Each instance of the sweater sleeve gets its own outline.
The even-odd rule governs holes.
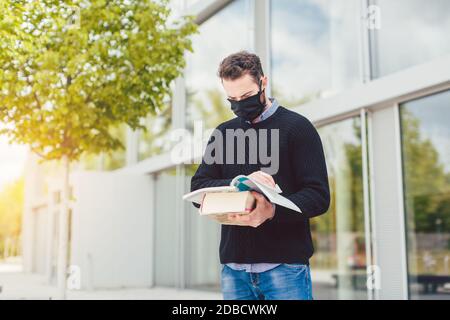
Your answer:
[[[223,178],[222,174],[221,165],[215,162],[210,164],[205,162],[205,158],[203,155],[202,161],[194,175],[191,180],[191,191],[194,191],[203,188],[209,187],[226,186],[231,183],[232,179]],[[212,134],[209,140],[204,154],[211,152],[211,148],[215,148],[213,146],[214,139]],[[200,205],[193,203],[194,207],[199,207]]]
[[[277,205],[273,221],[294,221],[300,219],[311,218],[323,214],[328,210],[330,203],[330,195],[327,170],[322,143],[319,134],[311,122],[303,116],[300,125],[296,126],[292,130],[290,137],[290,148],[292,151],[292,166],[294,169],[293,175],[299,187],[298,191],[286,196],[300,208],[302,213],[297,212]]]

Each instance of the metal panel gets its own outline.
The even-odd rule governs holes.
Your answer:
[[[269,78],[269,82],[267,88],[267,92],[270,97],[271,93],[271,69],[270,46],[270,0],[261,0],[257,1],[252,1],[253,5],[254,13],[253,22],[254,20],[254,50],[256,54],[260,57],[263,69],[265,73]]]
[[[186,242],[186,228],[187,228],[185,216],[185,203],[181,200],[177,201],[175,206],[177,223],[176,228],[176,232],[178,259],[178,264],[177,275],[178,279],[177,283],[177,287],[181,289],[185,289],[186,285]],[[183,165],[179,165],[176,167],[175,194],[174,192],[175,199],[181,199],[184,193],[186,193],[185,187],[185,169]]]
[[[149,203],[151,203],[149,209],[150,219],[150,223],[149,230],[151,234],[150,238],[150,242],[149,244],[151,261],[149,271],[150,275],[150,279],[149,286],[154,288],[155,284],[155,256],[156,248],[155,250],[156,242],[156,222],[155,224],[156,216],[155,218],[156,212],[156,201],[155,174],[149,175],[150,182]]]
[[[377,293],[380,299],[407,299],[407,277],[405,243],[405,228],[403,216],[403,199],[401,174],[400,141],[398,119],[398,109],[396,105],[372,113],[371,130],[372,163],[373,195],[373,207],[376,214],[376,222],[374,229],[376,244],[374,251],[375,260],[380,272],[380,287]]]
[[[363,107],[374,109],[387,103],[391,104],[411,99],[411,93],[422,95],[432,93],[450,87],[450,54],[439,59],[398,72],[375,80],[365,84],[358,85],[341,93],[329,98],[312,101],[296,108],[294,110],[308,117],[311,121],[316,122],[334,121],[334,118],[358,110]]]
[[[187,8],[183,15],[195,15],[195,21],[198,25],[202,23],[208,19],[213,15],[222,9],[231,2],[234,0],[202,0]]]
[[[366,13],[369,6],[370,5],[369,0],[360,0],[360,17],[359,22],[360,36],[360,40],[358,45],[359,49],[360,65],[360,70],[361,74],[360,79],[362,83],[367,83],[372,79],[371,72],[371,60],[369,34],[369,30],[366,23],[367,19]]]
[[[372,257],[372,231],[370,219],[371,219],[370,204],[370,193],[369,176],[370,170],[368,156],[368,152],[370,151],[368,147],[367,124],[367,113],[365,109],[361,109],[360,117],[361,119],[362,161],[363,186],[364,208],[364,218],[366,261],[366,268],[370,268],[373,264]],[[373,300],[373,290],[368,285],[367,287],[368,300]]]

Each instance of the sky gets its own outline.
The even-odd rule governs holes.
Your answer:
[[[6,184],[13,181],[18,178],[22,175],[25,163],[26,151],[26,146],[10,145],[7,140],[5,136],[0,136],[0,192]]]

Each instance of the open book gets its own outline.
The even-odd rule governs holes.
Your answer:
[[[274,188],[260,183],[255,180],[243,175],[237,175],[231,182],[229,186],[211,187],[199,189],[182,196],[184,200],[190,201],[201,205],[205,197],[209,193],[223,193],[232,192],[255,191],[265,195],[272,203],[288,208],[301,213],[301,209],[290,200],[280,195],[282,191],[277,184]]]

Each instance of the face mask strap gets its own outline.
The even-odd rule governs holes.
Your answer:
[[[262,92],[261,88],[262,90],[262,79],[260,79],[259,82],[259,90],[260,94]]]
[[[260,96],[262,92],[261,87],[262,89],[262,79],[260,79],[259,82],[259,94]],[[268,99],[264,98],[264,106],[267,106],[267,102],[266,100]],[[265,88],[264,89],[265,91]]]

